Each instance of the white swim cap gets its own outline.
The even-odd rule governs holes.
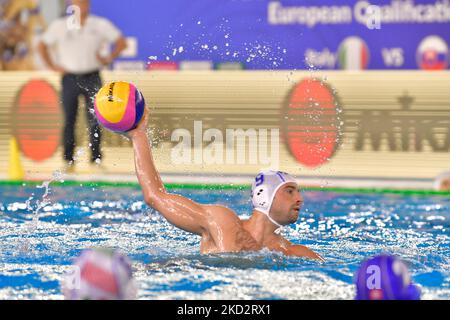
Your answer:
[[[282,226],[271,218],[269,213],[271,208],[274,197],[279,188],[288,183],[292,182],[297,184],[296,180],[290,175],[284,172],[278,171],[274,171],[270,170],[261,172],[256,176],[255,180],[252,184],[252,201],[254,209],[265,214],[271,222],[280,227]]]

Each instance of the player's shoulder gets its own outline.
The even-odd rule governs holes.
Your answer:
[[[240,220],[236,212],[231,209],[221,205],[203,205],[204,208],[206,212],[208,212],[211,218],[217,218],[229,220]]]

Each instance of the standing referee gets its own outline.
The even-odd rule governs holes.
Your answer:
[[[61,18],[53,22],[43,36],[39,48],[40,54],[51,70],[62,73],[62,101],[65,118],[64,135],[64,158],[69,172],[73,172],[75,140],[74,132],[78,106],[78,99],[80,95],[84,95],[87,107],[86,112],[89,127],[91,158],[91,163],[99,163],[102,157],[100,147],[101,135],[99,126],[95,117],[93,104],[95,95],[102,85],[99,71],[103,66],[111,63],[126,47],[126,42],[120,31],[108,20],[104,18],[90,15],[90,0],[72,0],[72,7],[74,15]],[[105,44],[115,44],[110,56],[104,57],[99,54]],[[49,55],[49,48],[54,48],[54,55]]]

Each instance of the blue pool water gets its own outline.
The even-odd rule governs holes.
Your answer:
[[[298,222],[284,229],[283,234],[293,242],[309,246],[327,259],[322,263],[296,258],[287,258],[275,253],[265,252],[213,255],[199,255],[199,237],[174,228],[144,204],[140,190],[136,188],[88,187],[53,187],[48,188],[5,186],[0,187],[0,299],[62,299],[60,280],[69,269],[72,260],[83,248],[98,247],[120,248],[132,258],[135,277],[139,285],[138,298],[143,299],[352,299],[354,295],[353,276],[360,262],[370,256],[380,253],[396,254],[407,262],[415,282],[421,285],[424,299],[450,299],[450,198],[438,196],[410,196],[316,192],[304,192],[305,202]],[[242,217],[248,217],[251,208],[248,191],[233,191],[179,189],[171,191],[188,196],[201,203],[215,203],[225,205],[233,209]]]

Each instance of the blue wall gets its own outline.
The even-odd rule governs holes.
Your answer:
[[[381,23],[381,29],[370,29],[363,23],[356,20],[355,10],[362,1],[333,1],[329,0],[303,1],[284,0],[278,1],[284,7],[318,7],[347,6],[351,13],[351,20],[336,24],[322,23],[309,26],[299,23],[284,25],[269,23],[268,14],[269,3],[275,1],[261,0],[173,0],[164,1],[126,0],[110,0],[106,1],[92,0],[92,13],[111,19],[127,35],[138,38],[139,50],[138,55],[134,60],[148,61],[149,57],[162,61],[209,60],[216,62],[236,61],[243,62],[248,69],[306,69],[305,53],[308,49],[324,53],[328,50],[337,63],[320,63],[316,60],[315,67],[322,69],[339,69],[340,65],[337,61],[338,49],[342,41],[349,36],[358,36],[367,44],[369,59],[367,69],[418,69],[417,50],[422,40],[428,35],[436,35],[450,45],[450,4],[448,0],[438,1],[417,0],[411,3],[426,17],[428,11],[434,21],[425,23],[413,22]],[[437,21],[435,12],[440,8],[438,3],[442,3],[447,16],[441,16],[442,23]],[[396,1],[372,1],[372,4],[394,7]],[[439,61],[448,60],[448,52],[437,52]],[[394,59],[389,64],[386,60],[389,56]],[[400,12],[404,13],[409,9],[404,6]],[[425,4],[431,7],[418,7]]]

